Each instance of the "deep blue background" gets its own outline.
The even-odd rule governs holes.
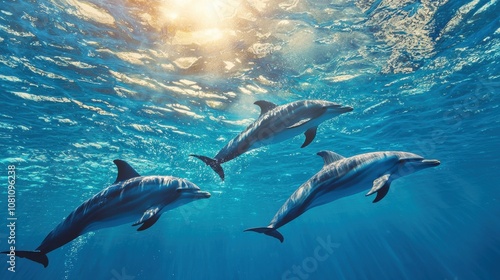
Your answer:
[[[114,158],[127,160],[142,174],[183,176],[213,194],[211,198],[165,213],[154,227],[138,233],[129,224],[85,235],[48,255],[51,263],[46,269],[25,259],[16,259],[16,273],[7,272],[6,257],[0,267],[0,279],[288,279],[500,279],[500,215],[498,177],[499,136],[500,44],[499,4],[495,1],[247,1],[53,1],[2,1],[0,15],[0,224],[7,224],[7,165],[16,165],[17,210],[16,249],[34,250],[49,232],[78,205],[115,180]],[[402,150],[441,160],[441,165],[395,181],[385,199],[375,205],[363,193],[310,210],[280,230],[286,238],[283,244],[267,236],[243,232],[243,228],[265,226],[289,195],[322,167],[322,159],[314,154],[321,150],[332,150],[345,156],[374,151]],[[301,150],[303,136],[253,151],[224,165],[227,180],[221,183],[216,174],[198,160],[187,157],[192,153],[212,156],[260,113],[253,102],[262,99],[282,104],[301,99],[324,99],[355,107],[354,111],[320,125],[315,142]],[[316,260],[315,249],[328,239],[336,246],[324,261]],[[7,249],[7,227],[0,226],[0,248]],[[294,274],[294,267],[301,267],[303,274]]]

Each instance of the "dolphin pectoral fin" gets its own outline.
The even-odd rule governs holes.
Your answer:
[[[389,190],[390,184],[391,183],[386,183],[383,187],[378,190],[377,193],[376,197],[373,201],[372,203],[375,203],[379,201],[384,198],[387,194]]]
[[[15,251],[15,256],[23,258],[26,258],[32,261],[34,261],[41,264],[46,268],[48,265],[49,261],[47,256],[45,253],[38,251]],[[0,252],[0,253],[4,254],[8,254],[11,252],[7,251],[3,251],[5,252]]]
[[[144,230],[150,227],[158,220],[161,215],[162,214],[159,214],[160,207],[154,207],[145,211],[142,217],[136,223],[132,224],[132,226],[136,226],[142,224],[137,230],[140,231]]]
[[[316,135],[317,129],[317,127],[314,127],[309,129],[304,133],[306,137],[306,138],[301,148],[303,148],[310,144],[314,139]]]
[[[324,162],[324,166],[326,166],[332,163],[345,158],[341,155],[334,152],[325,150],[326,151],[321,151],[316,154],[320,156],[323,158]]]
[[[263,233],[269,236],[271,236],[278,239],[282,244],[284,240],[284,236],[275,229],[271,227],[261,227],[259,228],[251,228],[244,230],[244,232],[248,231],[252,231],[260,233]]]
[[[140,177],[140,174],[135,171],[128,163],[122,160],[116,159],[112,162],[117,166],[118,170],[118,174],[116,179],[114,183],[115,184],[121,181],[127,180],[131,178]]]
[[[390,176],[389,174],[386,174],[374,180],[373,185],[369,192],[365,195],[368,196],[376,192],[384,186],[388,181]]]
[[[390,178],[390,174],[386,174],[382,176],[373,181],[373,186],[370,191],[365,195],[367,196],[371,195],[376,192],[377,192],[376,198],[374,199],[373,203],[375,203],[379,201],[385,197],[388,192],[391,182]]]
[[[287,127],[287,129],[290,129],[299,127],[307,123],[313,119],[311,118],[304,118],[306,119],[301,119],[301,120]]]
[[[211,167],[220,177],[223,182],[224,180],[225,175],[223,170],[221,164],[217,162],[217,160],[204,156],[191,154],[190,156],[196,157],[197,158],[201,160],[207,165]]]
[[[278,106],[272,102],[261,100],[254,102],[254,104],[259,106],[261,110],[260,116],[261,116],[271,110]]]
[[[138,231],[142,231],[147,229],[153,225],[157,222],[161,215],[162,214],[158,214],[153,216],[152,217],[145,221],[144,222],[137,230]]]

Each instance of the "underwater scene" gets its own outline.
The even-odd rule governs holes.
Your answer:
[[[441,280],[500,279],[500,190],[498,182],[500,163],[500,2],[496,0],[338,0],[1,0],[0,15],[0,279],[90,279],[123,280],[156,279],[436,279]]]

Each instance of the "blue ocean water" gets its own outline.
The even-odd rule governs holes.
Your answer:
[[[499,93],[500,87],[500,8],[497,0],[451,1],[403,1],[389,0],[323,1],[301,0],[219,1],[67,0],[21,1],[1,1],[0,14],[0,223],[0,250],[8,250],[8,166],[15,166],[16,210],[15,244],[17,249],[34,250],[49,232],[77,206],[113,182],[117,175],[113,159],[125,159],[143,175],[172,175],[188,179],[213,195],[209,200],[198,201],[166,213],[153,227],[140,233],[129,225],[100,230],[83,236],[48,254],[51,263],[47,268],[26,259],[17,258],[14,272],[9,271],[8,257],[2,257],[0,279],[457,279],[500,279],[500,212],[498,178],[500,142]],[[324,165],[317,152],[329,149],[347,157],[372,151],[401,150],[440,160],[442,165],[396,180],[386,198],[374,205],[363,193],[312,209],[280,229],[286,242],[242,230],[266,225],[291,193]],[[323,99],[354,107],[354,111],[321,124],[315,140],[302,150],[303,136],[247,153],[224,165],[226,180],[222,183],[216,174],[190,153],[212,156],[259,115],[259,108],[252,103],[262,99],[281,104],[304,99]]]

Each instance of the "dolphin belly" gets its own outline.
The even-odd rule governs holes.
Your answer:
[[[308,210],[321,205],[329,203],[334,201],[352,196],[362,192],[370,188],[370,180],[365,178],[356,182],[340,183],[338,187],[330,191],[326,190],[317,194],[313,200],[308,206],[305,210]]]
[[[131,224],[141,218],[142,214],[142,212],[137,211],[137,213],[126,213],[122,215],[118,215],[104,220],[99,220],[92,222],[86,227],[84,229],[82,233],[82,234],[106,228],[120,226],[126,224]]]
[[[311,122],[302,126],[288,128],[281,124],[276,124],[272,125],[268,124],[256,126],[243,132],[231,141],[223,148],[217,154],[214,159],[221,163],[227,162],[248,151],[270,145],[280,143],[302,134],[309,129],[313,127],[317,127],[323,120],[319,118]]]
[[[273,134],[266,135],[260,139],[258,138],[254,143],[249,149],[249,150],[257,148],[268,145],[276,144],[287,140],[297,136],[303,134],[305,130],[304,128],[297,127],[295,128],[291,128],[280,131]]]

